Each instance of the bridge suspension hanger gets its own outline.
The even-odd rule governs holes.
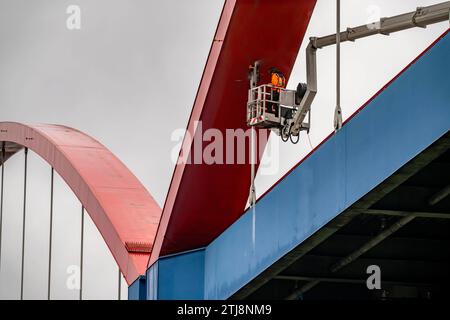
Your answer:
[[[247,112],[247,124],[251,127],[271,129],[285,142],[289,140],[293,143],[298,143],[301,130],[309,132],[311,125],[311,106],[317,92],[317,70],[316,53],[318,49],[348,41],[352,41],[379,34],[388,36],[392,33],[416,27],[425,28],[429,25],[450,20],[450,0],[439,4],[418,8],[412,12],[382,19],[376,23],[349,28],[345,31],[319,38],[311,37],[306,52],[307,84],[299,83],[296,90],[289,90],[282,87],[275,88],[272,84],[257,85],[259,75],[251,74],[250,88],[248,93]],[[340,106],[339,83],[337,83],[337,102],[334,123],[335,130],[339,130],[342,123]],[[255,63],[253,72],[259,73],[260,64]],[[337,27],[339,28],[340,23],[338,18]],[[337,69],[339,79],[339,65]],[[304,121],[308,115],[308,122]],[[337,53],[339,61],[339,48]]]
[[[248,200],[250,207],[254,207],[256,200],[256,192],[254,180],[255,180],[256,168],[255,169],[256,163],[256,152],[255,147],[256,149],[255,142],[255,129],[251,126],[250,147],[250,159],[249,159],[251,167],[250,186],[249,198]],[[254,64],[249,67],[249,79],[250,91],[257,87],[257,84],[259,80],[259,66],[260,64],[258,60]]]

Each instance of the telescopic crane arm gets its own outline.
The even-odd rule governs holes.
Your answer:
[[[379,22],[347,29],[346,31],[319,38],[312,37],[306,49],[307,85],[299,84],[296,91],[283,88],[274,88],[270,85],[258,85],[260,62],[256,62],[250,67],[249,74],[250,89],[248,93],[247,112],[247,122],[249,126],[271,129],[278,133],[283,141],[290,139],[292,143],[298,143],[300,131],[310,129],[311,119],[304,123],[306,116],[310,114],[311,106],[317,93],[317,63],[316,58],[317,50],[340,42],[353,41],[378,34],[387,35],[396,32],[417,27],[425,28],[431,24],[450,20],[450,1],[426,7],[420,7],[412,12],[387,18],[382,18]],[[254,180],[256,171],[252,162],[249,201],[250,208],[254,206],[256,200],[256,196]],[[253,160],[255,156],[253,136],[254,132],[252,127],[251,150]],[[267,112],[268,106],[272,109],[274,105],[278,105],[278,111],[274,114]],[[335,123],[342,118],[336,119],[341,115],[335,114]]]
[[[450,1],[449,1],[426,7],[418,7],[415,11],[408,13],[386,18],[382,18],[379,22],[347,29],[346,31],[340,33],[340,42],[353,41],[378,34],[387,35],[396,32],[417,27],[425,28],[429,25],[450,20]],[[306,50],[307,84],[307,90],[294,117],[290,132],[294,136],[298,135],[302,128],[303,121],[310,110],[312,103],[317,92],[317,75],[316,54],[317,50],[329,46],[336,44],[336,34],[320,37],[312,37]]]

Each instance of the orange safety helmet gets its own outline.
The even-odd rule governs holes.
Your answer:
[[[270,71],[271,75],[271,84],[276,87],[285,87],[286,83],[286,80],[283,74],[278,70],[274,68],[273,67]]]

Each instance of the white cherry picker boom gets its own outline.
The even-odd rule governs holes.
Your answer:
[[[340,32],[340,0],[338,0],[337,27],[338,33],[322,37],[311,37],[306,52],[307,84],[299,83],[296,90],[289,90],[282,86],[275,86],[271,83],[259,85],[261,63],[257,61],[250,68],[249,76],[250,86],[248,93],[247,112],[247,125],[252,128],[251,151],[251,157],[255,160],[255,154],[253,138],[253,128],[268,128],[281,137],[284,142],[290,141],[294,144],[298,143],[301,131],[309,131],[311,127],[311,107],[317,91],[317,69],[316,54],[317,50],[328,46],[335,45],[339,48],[341,42],[352,41],[379,34],[387,36],[396,32],[417,27],[425,28],[429,25],[450,20],[450,1],[445,2],[425,7],[418,7],[415,11],[387,18],[381,18],[379,22],[346,29],[346,31]],[[249,203],[252,208],[256,200],[254,181],[255,177],[255,161],[252,161],[251,180]],[[336,107],[334,123],[336,131],[340,129],[342,122],[339,101]],[[339,83],[340,66],[339,61],[339,50],[337,50],[338,97],[340,96]]]

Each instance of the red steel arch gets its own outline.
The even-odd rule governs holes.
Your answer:
[[[104,146],[91,137],[77,130],[65,126],[41,124],[34,125],[11,122],[0,122],[0,142],[6,142],[6,160],[25,146],[36,153],[55,169],[73,191],[90,216],[103,237],[126,280],[129,285],[140,275],[145,274],[146,267],[152,248],[161,214],[161,209],[146,189],[122,162]]]
[[[238,130],[247,130],[245,105],[248,97],[248,67],[257,60],[261,61],[260,83],[270,82],[268,70],[272,67],[277,67],[289,79],[317,0],[294,0],[272,1],[248,0],[225,0],[224,4],[188,124],[187,130],[192,138],[201,133],[199,122],[204,131],[211,128],[219,130],[225,137],[227,129]],[[248,198],[250,186],[250,164],[232,164],[220,163],[210,164],[202,163],[198,164],[182,162],[176,165],[164,206],[161,220],[149,266],[162,256],[204,247],[210,243],[243,214]],[[184,139],[183,148],[195,160],[197,145],[193,139]],[[264,150],[265,142],[261,135],[258,140],[260,157]],[[208,142],[201,141],[204,149]],[[247,143],[246,150],[250,149]]]

